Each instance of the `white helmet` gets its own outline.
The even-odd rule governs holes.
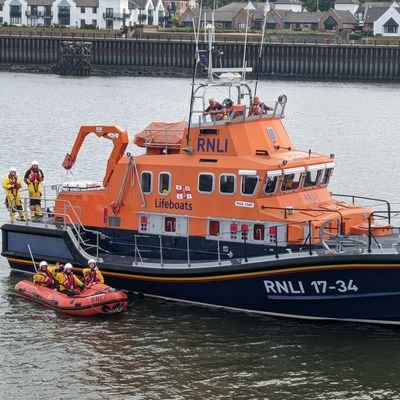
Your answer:
[[[34,165],[38,165],[37,166],[39,165],[38,162],[39,161],[34,160],[33,162],[32,160],[32,166]]]
[[[48,265],[46,261],[41,261],[39,265],[40,268],[44,267],[48,267]]]
[[[68,263],[64,265],[64,270],[72,270],[72,268],[73,268],[71,263]]]
[[[9,170],[10,174],[11,172],[15,172],[16,174],[17,171],[15,167],[11,167]]]
[[[92,264],[96,265],[96,261],[93,259],[89,259],[88,263],[88,267],[89,266]]]

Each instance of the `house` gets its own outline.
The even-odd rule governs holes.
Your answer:
[[[189,27],[193,27],[193,22],[197,28],[199,23],[200,9],[198,8],[193,8],[187,7],[187,8],[184,13],[180,16],[179,20],[179,24],[180,26]],[[200,27],[204,27],[206,25],[207,21],[212,21],[212,11],[209,9],[203,9],[201,12],[201,18]]]
[[[326,11],[320,20],[319,31],[338,32],[345,30],[353,30],[358,24],[358,22],[350,11],[342,11],[331,9]]]
[[[303,10],[303,2],[299,0],[276,0],[276,1],[269,3],[271,4],[271,8],[274,8],[278,10],[283,10],[297,12],[302,12]]]
[[[134,25],[138,24],[145,25],[153,25],[157,26],[164,22],[165,13],[165,9],[162,0],[131,0],[129,4],[130,14],[129,25]]]
[[[183,0],[174,1],[168,0],[164,0],[163,5],[169,17],[176,17],[180,18],[185,12],[187,8],[193,9],[198,8],[198,3],[194,0],[183,1]]]
[[[362,15],[363,33],[366,35],[372,35],[374,31],[374,25],[375,21],[379,18],[389,9],[390,5],[389,3],[385,4],[385,3],[364,3],[363,9],[359,10]],[[382,4],[382,6],[378,5]]]
[[[395,1],[380,17],[375,20],[373,27],[373,32],[374,36],[376,35],[389,36],[399,36],[400,30],[399,31],[400,21],[400,9]]]
[[[300,30],[309,29],[315,31],[319,30],[320,21],[325,12],[298,12],[288,11],[285,13],[284,24],[284,28],[295,31]]]
[[[334,10],[339,11],[348,11],[352,14],[355,15],[360,6],[360,2],[357,0],[335,0],[334,6]]]

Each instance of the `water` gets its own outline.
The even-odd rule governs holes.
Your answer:
[[[339,323],[314,323],[255,316],[132,297],[128,313],[84,319],[58,314],[15,297],[14,286],[24,276],[9,270],[5,260],[0,258],[0,399],[45,399],[263,399],[280,400],[295,399],[400,399],[400,332],[397,328]],[[188,113],[189,80],[154,78],[98,78],[78,79],[39,75],[0,73],[0,147],[1,151],[0,176],[5,177],[10,166],[16,166],[21,176],[35,158],[44,170],[47,184],[61,182],[66,178],[61,163],[81,124],[118,124],[133,134],[154,120],[180,120]],[[288,97],[286,126],[296,147],[336,155],[336,170],[331,186],[332,192],[364,194],[388,199],[399,205],[398,156],[400,123],[398,117],[400,86],[394,84],[334,83],[272,81],[260,83],[258,94],[268,103],[284,92]],[[74,169],[75,178],[102,179],[110,145],[107,141],[88,137]],[[6,214],[1,212],[0,223],[5,222]],[[129,151],[136,153],[137,149],[132,145]]]

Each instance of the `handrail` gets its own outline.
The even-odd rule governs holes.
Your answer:
[[[372,252],[371,247],[372,243],[372,239],[374,240],[378,247],[381,247],[377,240],[373,234],[372,230],[372,220],[374,216],[378,215],[378,214],[383,211],[374,211],[370,213],[368,217],[368,250],[367,248],[368,253],[371,253]],[[389,218],[391,214],[399,214],[400,212],[400,211],[394,211],[390,210],[389,212],[388,210],[389,216]]]
[[[354,206],[355,202],[355,199],[370,200],[374,201],[379,202],[385,203],[387,205],[388,221],[389,225],[391,222],[391,206],[390,202],[384,199],[380,199],[371,197],[360,196],[343,194],[334,194],[333,192],[332,196],[343,197],[350,198],[352,199],[352,203]]]

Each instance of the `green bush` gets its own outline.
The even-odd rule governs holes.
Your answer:
[[[349,35],[349,40],[361,40],[362,36],[362,34],[357,32],[351,32]]]

